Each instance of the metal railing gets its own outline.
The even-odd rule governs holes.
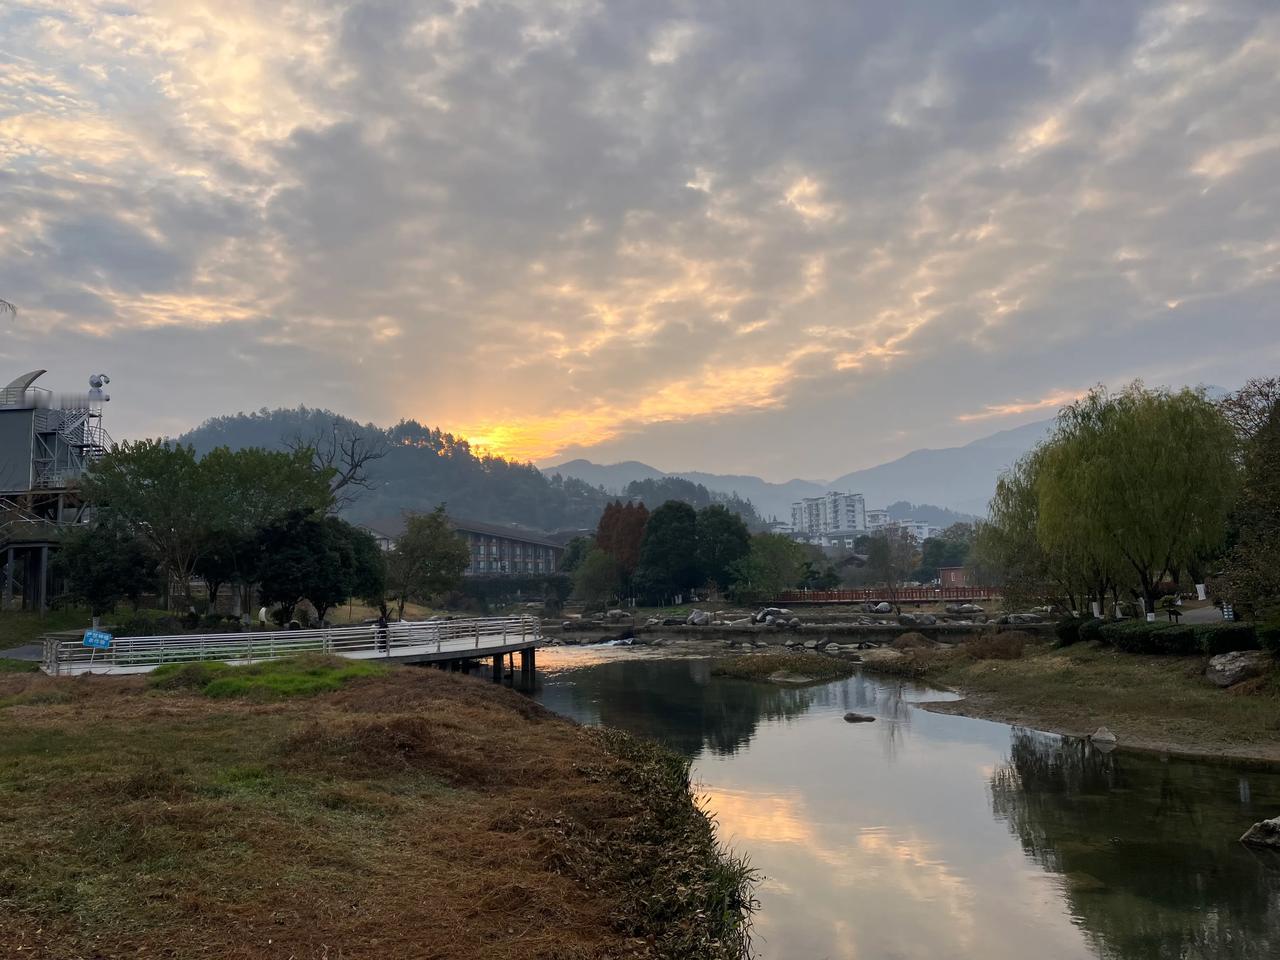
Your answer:
[[[469,651],[489,651],[541,641],[540,620],[532,617],[513,617],[395,622],[383,627],[373,624],[305,630],[115,638],[105,651],[84,646],[81,637],[47,636],[44,640],[42,671],[53,676],[86,673],[144,673],[166,664],[217,661],[232,664],[246,664],[309,653],[330,654],[355,659],[369,660],[450,654],[466,655]]]
[[[959,586],[931,587],[899,587],[895,590],[884,587],[826,590],[795,590],[783,591],[776,599],[779,603],[824,602],[857,602],[895,600],[899,602],[921,602],[954,600],[993,599],[1002,596],[999,588],[987,586]]]

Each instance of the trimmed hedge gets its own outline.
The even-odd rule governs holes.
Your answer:
[[[1259,640],[1256,627],[1252,624],[1235,622],[1224,622],[1219,624],[1209,624],[1197,625],[1195,629],[1200,642],[1201,651],[1208,655],[1212,655],[1241,650],[1253,650],[1258,648]]]
[[[1085,642],[1102,640],[1101,628],[1106,624],[1106,621],[1098,618],[1091,618],[1081,622],[1078,631],[1079,640]]]
[[[1244,623],[1203,624],[1197,625],[1139,621],[1123,621],[1103,625],[1098,628],[1100,639],[1124,652],[1146,654],[1187,656],[1201,654],[1212,655],[1239,650],[1258,649],[1258,632],[1253,625]],[[1082,636],[1087,632],[1081,629]]]
[[[1081,638],[1079,633],[1081,622],[1080,618],[1068,617],[1056,622],[1054,629],[1058,646],[1067,646],[1077,643]]]
[[[1270,621],[1256,625],[1257,638],[1260,646],[1275,655],[1280,657],[1280,621]]]

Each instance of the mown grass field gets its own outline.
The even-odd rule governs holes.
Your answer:
[[[1120,744],[1189,753],[1280,760],[1280,671],[1226,690],[1211,685],[1202,677],[1207,658],[1128,654],[1090,641],[1058,649],[1045,640],[1031,640],[1017,659],[980,659],[968,655],[964,648],[908,652],[904,661],[869,666],[956,689],[966,696],[959,704],[934,704],[933,709],[1028,725],[1047,730],[1086,736],[1103,724],[1118,735]]]
[[[740,954],[749,870],[719,851],[711,824],[690,799],[685,761],[647,743],[566,722],[512,691],[463,676],[412,668],[383,668],[314,658],[259,668],[176,668],[149,679],[0,674],[0,941],[4,955],[58,960],[129,957],[218,958],[519,958],[728,957]]]

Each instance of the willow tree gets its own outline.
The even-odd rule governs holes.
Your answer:
[[[1067,552],[1096,570],[1126,577],[1141,591],[1150,612],[1154,607],[1158,585],[1170,572],[1186,568],[1221,545],[1236,484],[1235,435],[1219,409],[1198,390],[1147,390],[1137,381],[1117,394],[1099,388],[1061,412],[1058,430],[1046,446],[1038,479],[1038,540],[1048,553]]]
[[[1232,519],[1234,541],[1227,555],[1224,570],[1231,598],[1237,605],[1253,611],[1273,614],[1280,609],[1280,379],[1253,379],[1243,388],[1223,401],[1224,412],[1238,432],[1243,481]]]
[[[1000,586],[1007,601],[1016,604],[1038,601],[1065,602],[1074,609],[1088,588],[1076,564],[1076,550],[1048,551],[1040,539],[1040,505],[1039,484],[1046,448],[1041,447],[1025,455],[999,477],[986,521],[978,526],[972,554],[973,563],[983,581]]]

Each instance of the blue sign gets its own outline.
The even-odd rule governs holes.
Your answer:
[[[109,648],[113,638],[111,634],[103,631],[89,630],[84,633],[83,646],[98,649],[105,649]]]

